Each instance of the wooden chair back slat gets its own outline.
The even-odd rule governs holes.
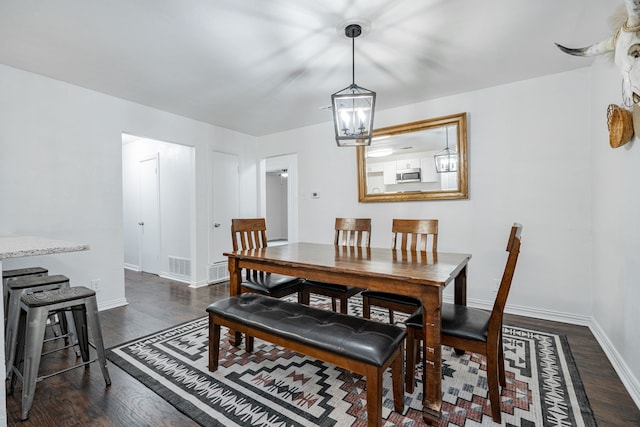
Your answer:
[[[267,247],[266,226],[266,220],[263,218],[252,218],[246,219],[232,219],[231,229],[233,250],[246,250],[257,249]]]
[[[371,229],[371,219],[367,218],[336,218],[335,225],[335,233],[334,244],[337,246],[370,247]]]
[[[392,230],[393,235],[392,242],[392,248],[407,251],[420,251],[425,252],[429,250],[428,242],[431,240],[430,251],[437,252],[438,219],[393,219]]]

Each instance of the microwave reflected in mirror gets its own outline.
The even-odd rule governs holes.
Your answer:
[[[396,171],[396,183],[421,182],[421,168],[412,168],[408,169],[401,169]]]
[[[358,160],[359,202],[424,200],[441,199],[460,199],[468,197],[467,162],[466,113],[409,123],[375,130],[372,145],[367,147],[358,147]],[[436,168],[436,162],[456,165],[451,172],[443,171],[441,167]]]

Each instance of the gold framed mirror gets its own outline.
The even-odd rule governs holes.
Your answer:
[[[451,115],[392,126],[374,130],[371,146],[357,146],[358,190],[360,202],[381,202],[458,199],[468,199],[467,121],[465,113]],[[435,157],[444,152],[449,148],[450,162],[442,162],[443,156],[438,156],[439,162],[437,167]]]

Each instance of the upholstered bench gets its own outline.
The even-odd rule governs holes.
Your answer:
[[[382,421],[382,377],[385,370],[392,366],[394,408],[398,412],[402,412],[404,395],[403,380],[403,351],[406,332],[397,326],[333,312],[253,293],[244,293],[212,303],[207,309],[209,316],[209,371],[216,371],[218,367],[220,334],[220,325],[247,335],[246,346],[248,352],[253,351],[253,336],[357,373],[366,376],[368,426],[380,426]]]

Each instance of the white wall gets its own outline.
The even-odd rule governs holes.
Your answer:
[[[640,322],[640,282],[637,275],[640,270],[640,227],[637,222],[640,215],[640,192],[637,187],[640,182],[640,154],[637,135],[630,143],[615,149],[610,148],[607,124],[607,105],[621,103],[621,89],[619,72],[610,62],[600,61],[593,66],[594,80],[592,95],[591,128],[592,170],[591,183],[593,190],[593,200],[592,207],[594,228],[593,233],[594,239],[592,260],[593,270],[593,301],[592,310],[601,343],[607,352],[615,355],[614,365],[640,407],[640,332],[638,326]]]
[[[0,65],[0,198],[0,234],[18,234],[37,235],[89,243],[91,251],[33,258],[9,259],[4,262],[4,268],[14,268],[26,265],[41,265],[53,272],[68,275],[74,285],[89,284],[92,279],[102,280],[97,302],[102,309],[125,303],[124,282],[122,163],[122,132],[163,141],[177,141],[195,148],[195,187],[190,253],[198,254],[191,267],[196,280],[202,282],[207,280],[208,250],[209,154],[212,146],[222,151],[240,154],[244,159],[242,166],[243,214],[257,212],[256,173],[256,160],[250,156],[255,139],[251,137],[30,73]]]
[[[38,264],[69,276],[75,284],[87,284],[92,279],[101,278],[103,290],[97,295],[102,308],[124,303],[122,211],[122,155],[121,132],[167,141],[177,141],[195,148],[195,192],[191,234],[194,273],[199,280],[207,278],[209,177],[207,153],[212,149],[241,155],[241,216],[258,215],[258,159],[285,154],[297,156],[297,194],[290,195],[300,208],[295,240],[331,243],[335,216],[372,217],[374,246],[389,247],[391,219],[395,217],[440,219],[439,249],[472,253],[468,294],[471,303],[483,304],[493,299],[494,279],[499,277],[504,265],[507,232],[513,220],[524,224],[522,252],[508,306],[511,310],[578,323],[595,321],[596,334],[622,371],[623,381],[638,395],[640,336],[637,332],[639,289],[635,276],[640,232],[636,223],[639,208],[637,156],[633,144],[616,150],[608,148],[605,116],[606,104],[619,101],[619,78],[609,64],[467,93],[377,113],[377,127],[465,111],[469,113],[470,196],[469,200],[392,203],[358,203],[355,150],[336,147],[329,112],[326,123],[257,139],[12,68],[0,65],[0,233],[30,234],[91,243],[91,251],[5,261],[4,268]],[[311,191],[320,192],[320,199],[310,199]]]
[[[589,129],[583,125],[589,118],[590,70],[582,70],[530,80],[376,113],[376,127],[468,111],[470,193],[469,200],[390,203],[358,203],[355,149],[335,147],[330,123],[265,137],[261,140],[265,156],[296,150],[299,158],[300,200],[300,241],[332,242],[334,217],[339,216],[372,217],[372,246],[389,247],[392,218],[439,218],[439,249],[471,253],[469,299],[492,301],[495,280],[500,278],[506,255],[505,248],[510,226],[515,220],[524,224],[523,248],[509,304],[535,310],[547,310],[584,321],[591,315],[591,279],[590,262],[585,262],[591,255],[591,214]],[[319,190],[320,199],[310,199],[310,193]]]
[[[389,247],[392,218],[436,218],[440,219],[439,250],[473,253],[469,269],[469,303],[486,307],[494,297],[493,288],[504,267],[506,242],[511,222],[518,221],[524,225],[521,253],[506,311],[537,317],[588,325],[601,343],[636,402],[640,406],[640,336],[638,332],[640,291],[636,274],[640,269],[640,227],[637,220],[640,209],[640,192],[635,188],[640,180],[640,153],[631,144],[613,151],[609,146],[605,107],[620,100],[620,78],[609,62],[601,61],[593,67],[486,89],[376,113],[376,128],[465,111],[469,120],[468,127],[470,196],[469,200],[390,203],[358,203],[355,150],[334,146],[331,122],[261,138],[262,157],[297,151],[300,171],[300,240],[330,243],[335,216],[372,217],[372,246]],[[310,192],[320,190],[321,199],[310,199]],[[444,293],[450,298],[452,289]]]

